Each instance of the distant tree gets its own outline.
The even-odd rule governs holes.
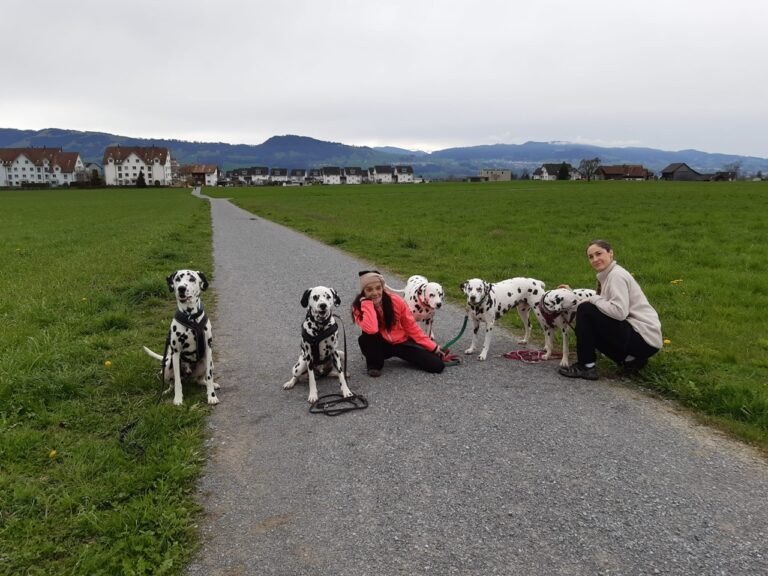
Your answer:
[[[723,166],[723,171],[729,173],[730,177],[734,180],[738,179],[741,175],[741,161],[733,161],[735,162],[728,163]]]
[[[570,180],[570,174],[568,166],[564,161],[560,166],[557,176],[557,180]]]
[[[579,166],[579,171],[586,180],[588,181],[592,180],[598,169],[600,164],[600,159],[596,157],[592,159],[581,159]]]
[[[529,172],[527,168],[523,168],[522,172],[521,170],[520,179],[523,180],[530,180],[530,176]]]
[[[136,187],[139,188],[144,188],[147,186],[144,174],[143,175],[143,170],[141,170],[137,178],[136,183]]]
[[[763,178],[763,174],[761,170],[758,170],[756,174],[756,178],[759,178],[761,181]]]

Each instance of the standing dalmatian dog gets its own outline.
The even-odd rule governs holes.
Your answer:
[[[182,378],[192,378],[205,385],[208,404],[218,404],[219,400],[215,391],[220,386],[213,381],[212,326],[204,311],[200,294],[208,288],[209,283],[202,272],[183,269],[170,274],[167,278],[168,289],[175,294],[177,307],[166,341],[164,357],[146,347],[142,348],[149,356],[162,361],[163,381],[173,382],[174,396],[173,404],[181,405],[183,401],[182,386]]]
[[[292,371],[292,378],[283,385],[283,389],[288,390],[294,387],[300,376],[306,372],[308,374],[309,388],[308,401],[313,404],[318,400],[316,374],[333,372],[338,376],[342,395],[346,398],[353,396],[347,385],[343,367],[343,352],[338,349],[338,326],[333,315],[333,306],[340,306],[341,300],[334,289],[320,286],[305,290],[301,299],[301,305],[307,309],[306,318],[302,325],[302,338],[300,355]]]
[[[485,323],[485,334],[484,343],[478,359],[482,361],[486,359],[490,344],[494,322],[511,309],[516,308],[525,328],[525,336],[517,342],[521,344],[528,343],[531,331],[531,323],[529,317],[530,309],[534,307],[544,290],[544,282],[529,278],[516,277],[495,283],[489,283],[477,278],[468,280],[461,284],[460,288],[467,297],[467,303],[468,313],[474,325],[471,345],[464,354],[473,354],[477,349],[478,334],[481,322]]]
[[[402,290],[398,290],[386,287],[392,291],[404,294],[404,299],[412,313],[415,320],[423,322],[427,328],[423,331],[431,338],[434,338],[433,326],[434,318],[436,311],[441,308],[443,302],[444,292],[442,286],[436,282],[429,282],[426,277],[419,275],[413,275],[407,281],[405,288]]]
[[[542,359],[547,360],[551,357],[554,346],[554,330],[559,329],[562,335],[562,358],[559,365],[565,367],[569,366],[569,335],[568,330],[575,318],[578,305],[596,294],[595,290],[582,288],[578,289],[569,289],[564,287],[544,292],[534,308],[538,320],[545,334],[545,353]]]

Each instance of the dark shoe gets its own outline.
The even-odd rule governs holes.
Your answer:
[[[381,371],[382,370],[370,368],[372,369],[368,369],[367,373],[369,377],[376,378],[380,376],[381,375]]]
[[[597,367],[592,367],[588,368],[578,363],[565,367],[559,367],[559,374],[571,378],[580,378],[588,380],[597,380],[598,376]]]
[[[621,367],[620,374],[628,376],[635,375],[647,364],[648,360],[647,358],[636,358],[634,359],[623,363]]]

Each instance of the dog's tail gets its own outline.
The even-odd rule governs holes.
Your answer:
[[[386,284],[385,285],[385,289],[389,291],[401,294],[405,294],[405,289],[396,289]]]
[[[162,361],[164,357],[154,352],[145,346],[144,345],[143,349],[149,356],[153,358]]]

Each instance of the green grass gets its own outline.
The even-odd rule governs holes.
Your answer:
[[[209,204],[191,197],[188,190],[151,190],[37,191],[0,191],[0,316],[2,320],[0,376],[0,574],[181,574],[197,542],[194,490],[203,459],[204,394],[189,388],[183,408],[156,402],[160,389],[159,365],[140,350],[143,343],[161,351],[174,305],[164,277],[181,266],[212,272]],[[124,447],[119,441],[119,430],[138,417],[138,424],[128,433]]]
[[[664,336],[671,341],[643,372],[643,384],[680,401],[706,420],[764,448],[768,447],[768,284],[768,249],[767,245],[768,183],[592,182],[543,182],[519,181],[510,183],[379,186],[278,187],[206,190],[208,194],[231,197],[237,204],[258,215],[286,225],[359,256],[403,277],[418,273],[443,284],[453,301],[462,302],[459,284],[472,276],[494,281],[518,275],[542,279],[551,288],[563,282],[575,287],[594,287],[595,279],[584,252],[588,241],[599,237],[613,243],[618,261],[634,274],[662,318]],[[515,330],[520,320],[510,314],[502,322]]]

